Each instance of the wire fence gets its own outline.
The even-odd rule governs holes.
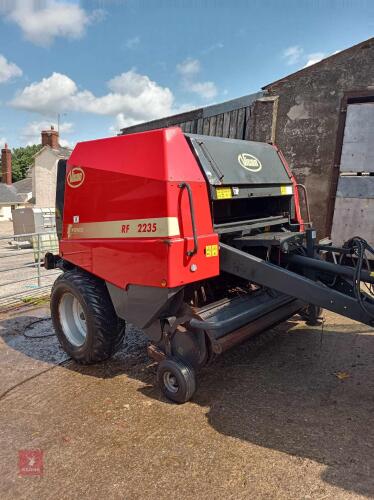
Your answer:
[[[22,303],[27,303],[41,297],[49,294],[52,285],[57,276],[62,271],[58,270],[46,270],[44,267],[44,256],[46,252],[58,253],[58,239],[55,231],[45,231],[43,232],[19,234],[15,235],[0,236],[0,311],[8,309]]]

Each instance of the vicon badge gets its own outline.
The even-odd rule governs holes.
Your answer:
[[[80,187],[83,183],[85,178],[85,174],[82,168],[80,167],[73,167],[70,171],[67,177],[67,182],[70,187],[75,188]]]
[[[238,161],[241,166],[249,171],[254,172],[258,172],[262,169],[262,165],[259,159],[252,155],[248,153],[242,153],[238,155]]]

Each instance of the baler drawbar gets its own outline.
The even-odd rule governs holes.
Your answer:
[[[168,398],[179,403],[190,400],[196,388],[196,373],[223,351],[297,314],[309,323],[318,322],[322,307],[374,327],[374,273],[369,269],[374,250],[365,240],[355,236],[341,247],[334,246],[328,239],[318,242],[310,220],[302,221],[299,192],[303,191],[308,215],[306,189],[296,182],[282,154],[275,145],[183,133],[178,127],[78,143],[68,161],[60,160],[58,165],[56,199],[57,228],[59,239],[59,255],[45,254],[46,269],[59,267],[63,272],[54,283],[51,296],[52,321],[61,345],[72,358],[81,363],[94,363],[110,357],[121,345],[128,321],[143,330],[149,339],[148,354],[159,363],[157,376],[161,389]]]

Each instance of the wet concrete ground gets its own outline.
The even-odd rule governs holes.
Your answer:
[[[48,308],[16,310],[0,317],[0,371],[1,465],[0,498],[115,498],[258,498],[337,499],[374,497],[374,330],[331,314],[327,315],[323,336],[320,327],[306,327],[303,322],[292,321],[262,335],[227,353],[200,374],[198,391],[191,402],[181,406],[168,403],[155,385],[155,365],[147,360],[145,349],[146,342],[136,330],[131,329],[127,343],[111,361],[89,367],[80,367],[71,361],[58,365],[66,359],[54,336],[38,339],[24,337],[52,334],[50,319],[24,329],[37,318],[48,316]],[[21,477],[18,470],[18,450],[39,449],[44,452],[44,472],[42,477]]]

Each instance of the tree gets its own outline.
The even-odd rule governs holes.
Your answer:
[[[12,178],[13,182],[15,182],[24,179],[27,175],[28,170],[30,166],[32,166],[34,161],[33,157],[42,147],[42,145],[31,145],[24,147],[14,148],[12,152]]]

